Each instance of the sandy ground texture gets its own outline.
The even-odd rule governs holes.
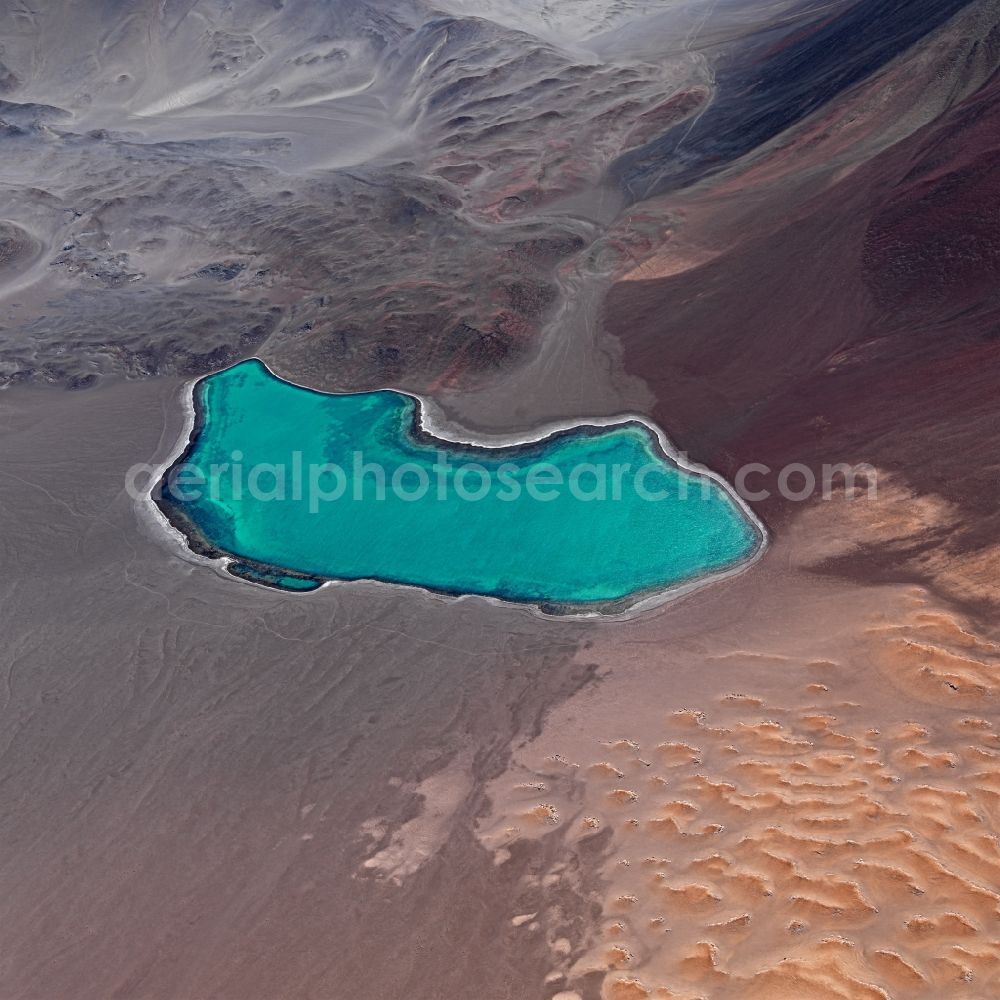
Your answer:
[[[150,383],[121,383],[84,396],[17,387],[0,399],[6,458],[0,481],[4,525],[3,774],[3,996],[12,998],[357,996],[606,997],[988,997],[1000,951],[996,780],[999,638],[920,586],[864,586],[818,570],[845,547],[919,532],[941,512],[904,494],[841,501],[829,532],[816,529],[820,506],[806,506],[753,571],[627,623],[542,622],[525,610],[370,585],[289,597],[219,576],[166,545],[120,486],[130,463],[168,453],[181,429],[180,384],[161,380],[150,407]]]
[[[4,457],[0,478],[0,602],[5,610],[0,675],[2,811],[0,996],[30,1000],[109,998],[441,997],[476,994],[497,999],[532,996],[546,969],[544,949],[526,949],[505,918],[514,876],[496,870],[473,836],[486,779],[501,773],[512,741],[534,734],[547,707],[588,683],[594,671],[575,660],[582,631],[474,600],[448,603],[408,590],[361,585],[293,598],[223,577],[185,560],[148,529],[123,491],[125,470],[134,462],[167,454],[180,430],[179,383],[123,383],[80,395],[17,387],[0,396]],[[527,852],[516,867],[529,870],[538,862]]]
[[[1000,47],[995,3],[978,0],[755,3],[527,2],[366,3],[50,3],[0,8],[0,384],[0,928],[1,1000],[254,1000],[373,997],[377,1000],[859,1000],[996,997],[1000,868],[997,768],[1000,367],[997,224]],[[879,496],[756,504],[774,542],[752,571],[627,622],[541,621],[527,610],[359,583],[295,597],[249,586],[196,563],[152,525],[122,488],[128,467],[169,456],[182,433],[182,380],[255,353],[294,380],[334,390],[395,385],[433,398],[446,422],[476,434],[527,433],[543,422],[638,411],[698,461],[733,478],[744,463],[870,463]]]
[[[919,587],[861,588],[801,571],[802,547],[787,541],[777,543],[757,571],[594,642],[585,655],[602,667],[600,683],[571,699],[551,716],[542,736],[519,749],[512,770],[490,787],[495,809],[478,830],[501,870],[526,838],[561,845],[551,866],[527,879],[534,892],[529,923],[510,912],[528,947],[543,939],[551,952],[547,981],[555,995],[632,998],[875,998],[991,997],[1000,956],[997,917],[1000,912],[1000,814],[997,779],[1000,643]],[[581,926],[562,910],[555,887],[592,885],[596,863],[602,884],[591,896],[597,923]]]

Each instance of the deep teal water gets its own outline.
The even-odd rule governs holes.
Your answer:
[[[393,391],[330,396],[297,387],[274,377],[260,362],[248,361],[206,378],[195,386],[198,428],[182,464],[174,466],[160,491],[164,507],[214,548],[242,559],[239,575],[300,591],[312,587],[309,578],[374,579],[412,584],[441,591],[490,595],[511,600],[568,605],[615,601],[675,585],[737,564],[751,556],[761,542],[759,532],[728,493],[712,480],[682,470],[664,457],[650,431],[638,423],[574,430],[534,444],[499,450],[448,444],[415,432],[416,399]],[[379,493],[377,472],[358,474],[360,462],[382,466],[386,480],[384,496]],[[665,499],[643,499],[633,473],[645,466],[645,496],[667,494]],[[392,489],[392,473],[401,469],[398,481],[409,500]],[[614,466],[629,466],[615,490]],[[462,499],[484,492],[486,470],[492,486],[482,499]],[[456,468],[471,461],[479,470],[458,474]],[[426,475],[426,495],[414,499],[423,483],[420,470]],[[575,467],[578,496],[568,488]],[[323,466],[327,463],[341,467],[343,476]],[[527,491],[533,475],[536,498]],[[552,485],[561,473],[564,485]]]

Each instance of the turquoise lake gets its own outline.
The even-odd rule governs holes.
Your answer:
[[[760,531],[726,489],[713,480],[679,468],[664,455],[650,429],[637,422],[572,429],[531,444],[495,449],[440,441],[419,430],[417,399],[394,391],[331,395],[304,389],[277,378],[259,361],[247,361],[201,380],[195,387],[196,427],[187,450],[161,483],[158,502],[200,551],[237,557],[230,569],[240,577],[290,590],[312,590],[318,581],[370,579],[409,584],[443,592],[477,594],[548,606],[618,604],[735,566],[751,557],[763,542]]]

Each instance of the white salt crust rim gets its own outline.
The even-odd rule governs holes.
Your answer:
[[[665,457],[680,469],[715,482],[743,512],[755,530],[758,541],[752,553],[733,566],[650,592],[640,592],[625,609],[606,612],[595,609],[549,613],[531,601],[514,601],[488,595],[443,593],[421,585],[386,581],[377,578],[354,580],[325,579],[316,590],[282,592],[300,599],[312,598],[328,588],[361,584],[417,590],[441,602],[484,601],[494,605],[519,608],[538,617],[554,620],[626,621],[709,586],[744,573],[763,557],[769,543],[768,531],[752,509],[723,476],[701,464],[692,462],[676,448],[661,428],[641,414],[633,413],[549,422],[529,432],[517,434],[474,435],[448,419],[435,401],[407,390],[383,388],[374,392],[392,392],[415,399],[420,429],[445,444],[495,449],[539,443],[559,433],[589,427],[608,428],[637,423],[649,430]],[[257,360],[278,381],[324,395],[354,395],[358,393],[325,392],[280,376],[261,358],[251,357],[186,382],[181,393],[185,424],[176,446],[151,475],[149,488],[136,501],[141,521],[186,561],[211,567],[228,581],[260,587],[273,593],[275,588],[228,573],[228,566],[241,560],[231,556],[209,557],[193,553],[183,532],[173,526],[151,496],[171,466],[181,457],[190,444],[195,425],[194,389],[198,383],[248,360]],[[609,606],[620,606],[627,598],[607,602]]]

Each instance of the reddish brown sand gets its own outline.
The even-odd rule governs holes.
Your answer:
[[[756,572],[602,638],[582,656],[604,668],[604,682],[571,700],[551,717],[542,736],[519,750],[513,771],[493,784],[494,812],[479,830],[501,866],[516,843],[542,837],[552,862],[535,876],[535,913],[517,925],[533,942],[544,937],[551,952],[551,993],[572,998],[599,983],[607,1000],[639,1000],[646,997],[718,1000],[887,1000],[990,997],[1000,958],[1000,787],[995,770],[1000,751],[1000,647],[921,588],[897,585],[868,588],[802,571],[797,543],[779,542]],[[586,892],[599,914],[594,931],[579,928],[546,893],[567,882]]]

